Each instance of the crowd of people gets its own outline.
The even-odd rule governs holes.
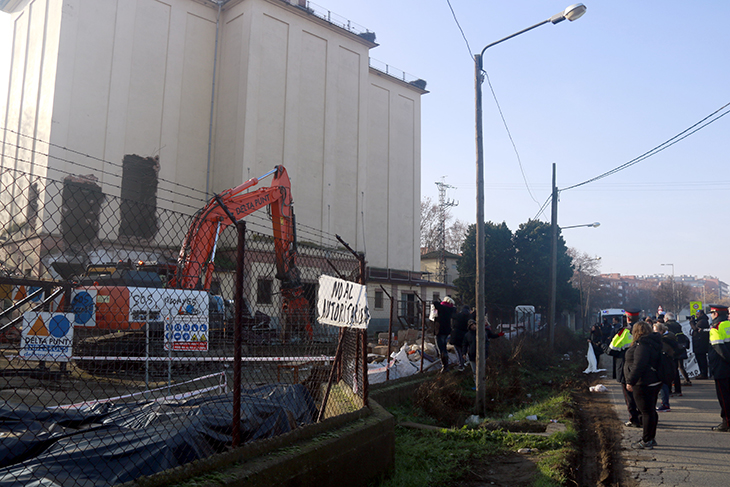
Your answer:
[[[625,423],[627,427],[642,428],[642,439],[631,446],[636,449],[653,449],[657,444],[655,437],[660,413],[671,412],[670,398],[683,396],[682,388],[693,385],[684,365],[690,343],[698,363],[699,373],[695,380],[714,379],[716,392],[721,411],[721,423],[712,427],[713,431],[730,432],[730,322],[728,318],[728,307],[723,305],[710,305],[710,318],[701,309],[690,319],[691,339],[686,335],[673,312],[640,319],[640,310],[630,309],[625,310],[625,322],[615,318],[612,324],[603,323],[592,326],[589,340],[597,356],[603,353],[613,357],[614,377],[621,384],[630,419]],[[673,361],[673,371],[668,379],[662,376],[662,354]]]
[[[456,304],[452,298],[448,296],[441,301],[435,299],[432,304],[435,317],[434,321],[437,325],[436,338],[437,347],[442,365],[441,372],[447,372],[450,366],[447,348],[449,342],[454,348],[458,361],[458,370],[463,371],[468,360],[473,373],[476,374],[477,333],[476,310],[464,305],[457,312]],[[503,336],[502,332],[496,333],[492,331],[490,325],[485,323],[485,354],[488,354],[489,340]]]

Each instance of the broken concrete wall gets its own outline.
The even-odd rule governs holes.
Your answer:
[[[123,173],[121,193],[122,202],[120,207],[121,219],[119,232],[120,236],[133,237],[150,240],[154,238],[158,230],[157,207],[157,195],[159,164],[159,157],[143,157],[136,155],[125,155],[123,159]]]

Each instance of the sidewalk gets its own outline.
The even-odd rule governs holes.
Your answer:
[[[656,438],[658,446],[651,450],[633,450],[630,445],[641,439],[641,429],[625,427],[622,443],[622,454],[627,473],[637,480],[642,487],[696,485],[707,487],[730,485],[730,465],[727,460],[730,453],[730,433],[712,432],[711,427],[721,423],[720,412],[713,380],[692,380],[692,386],[682,387],[683,397],[670,397],[671,412],[659,412],[659,421]],[[620,384],[612,378],[610,366],[602,362],[600,366],[609,370],[599,373],[622,423],[629,419]]]

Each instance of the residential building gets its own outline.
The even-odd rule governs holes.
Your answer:
[[[421,264],[420,268],[422,272],[426,273],[428,279],[432,281],[441,282],[453,287],[455,279],[459,277],[459,273],[457,268],[457,264],[461,256],[447,251],[432,251],[421,254]],[[444,264],[443,268],[441,267],[442,259]]]

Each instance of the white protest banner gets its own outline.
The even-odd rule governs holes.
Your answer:
[[[318,304],[318,321],[323,324],[327,324],[335,326],[367,329],[370,318],[367,300],[367,290],[366,286],[325,275],[319,277]]]

